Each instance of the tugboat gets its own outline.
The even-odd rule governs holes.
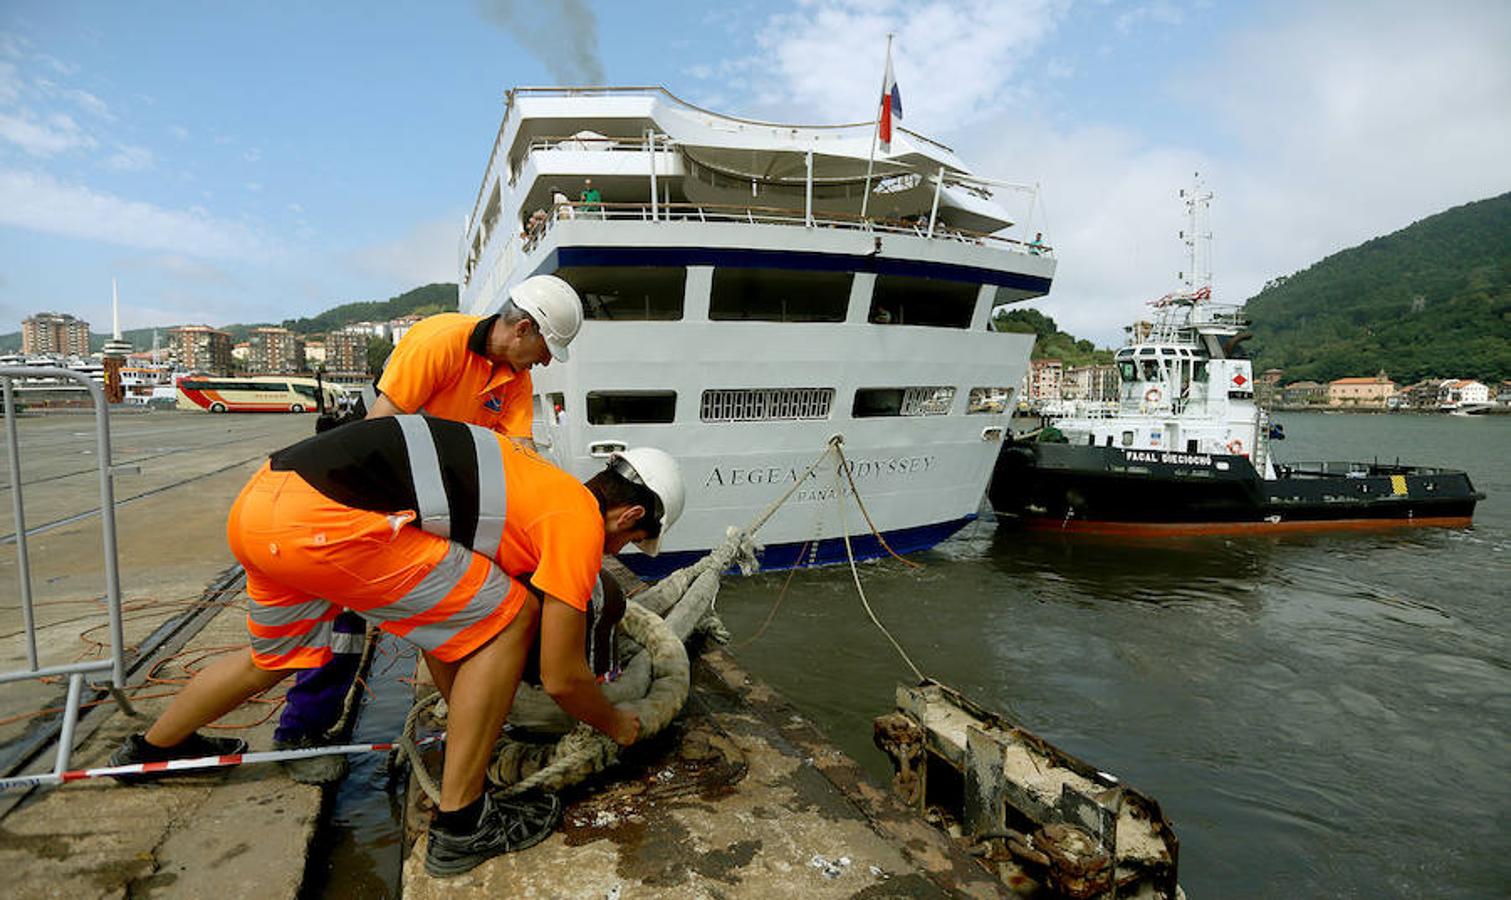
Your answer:
[[[1463,471],[1379,462],[1276,462],[1270,442],[1283,436],[1255,399],[1252,365],[1240,346],[1250,335],[1242,306],[1214,302],[1202,252],[1211,236],[1204,227],[1211,196],[1198,179],[1194,190],[1183,191],[1190,227],[1183,235],[1191,258],[1182,289],[1150,302],[1154,315],[1129,327],[1127,344],[1114,354],[1119,377],[1118,400],[1079,402],[1074,414],[1053,420],[1030,441],[1012,438],[1000,450],[988,496],[1001,521],[1017,521],[1032,527],[1100,533],[1197,534],[1404,525],[1462,527],[1470,525],[1476,503],[1483,498]]]

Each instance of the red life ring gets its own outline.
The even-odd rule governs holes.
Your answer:
[[[1226,447],[1230,454],[1237,455],[1243,455],[1243,442],[1237,438],[1229,441]]]
[[[1162,393],[1158,387],[1151,387],[1145,392],[1144,399],[1146,403],[1155,404],[1159,403],[1162,397]]]

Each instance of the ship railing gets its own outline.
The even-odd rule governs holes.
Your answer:
[[[67,770],[83,696],[85,675],[108,674],[108,688],[122,708],[132,712],[123,690],[126,684],[125,650],[118,561],[108,409],[103,387],[86,374],[60,367],[0,366],[0,388],[3,394],[14,533],[8,541],[15,544],[26,660],[26,667],[0,672],[0,684],[63,676],[69,678],[66,699],[63,706],[53,775],[60,775]],[[43,666],[38,650],[38,626],[35,616],[24,505],[17,417],[18,411],[13,382],[38,375],[77,382],[88,392],[94,407],[95,431],[95,454],[98,470],[105,585],[104,603],[108,619],[109,643],[107,658]]]
[[[947,242],[961,243],[1032,255],[1053,256],[1053,249],[1043,245],[1037,246],[1009,237],[936,224],[931,236],[926,222],[912,221],[830,212],[808,216],[801,210],[782,207],[676,203],[659,204],[569,201],[539,211],[546,213],[545,220],[522,234],[523,250],[527,253],[560,222],[578,219],[589,220],[649,222],[656,221],[751,224],[810,227],[912,236]]]
[[[1358,478],[1397,475],[1459,475],[1462,471],[1449,468],[1412,465],[1398,462],[1322,461],[1297,461],[1283,464],[1276,463],[1276,471],[1287,477],[1349,477]]]

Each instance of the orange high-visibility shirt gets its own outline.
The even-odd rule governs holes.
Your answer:
[[[378,390],[406,412],[424,412],[432,416],[479,425],[510,436],[531,438],[533,384],[528,371],[517,372],[505,363],[494,364],[486,355],[488,331],[497,317],[476,317],[451,312],[428,317],[413,326],[396,345],[380,380]]]
[[[498,509],[492,509],[477,440],[497,441],[503,472],[502,491],[495,495],[503,504],[503,527],[496,552],[488,546],[483,555],[493,554],[504,572],[515,577],[534,571],[533,585],[585,613],[601,567],[605,536],[603,515],[593,494],[577,479],[501,434],[440,418],[385,417],[355,422],[308,438],[272,454],[270,465],[274,471],[293,471],[322,495],[354,510],[401,514],[396,521],[426,530],[416,478],[442,491],[445,497],[445,535],[474,550],[481,515],[498,516]],[[424,423],[418,434],[427,451],[418,459],[410,457],[410,440],[403,432],[404,423]]]
[[[585,613],[601,570],[605,536],[604,521],[595,496],[579,481],[529,450],[501,439],[507,488],[507,519],[496,559],[502,569],[513,576],[533,571],[532,584]]]

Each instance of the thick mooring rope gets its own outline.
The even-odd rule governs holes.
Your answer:
[[[732,566],[751,571],[756,561],[752,537],[831,454],[839,454],[840,439],[837,435],[792,485],[742,529],[731,528],[726,542],[696,563],[671,574],[627,603],[626,614],[619,626],[623,635],[642,647],[617,680],[602,686],[607,700],[627,707],[641,719],[641,739],[664,729],[684,705],[690,684],[690,664],[684,643],[693,633],[704,630],[723,643],[729,636],[712,609],[721,575]],[[532,743],[501,735],[488,770],[488,779],[506,795],[533,789],[558,790],[581,781],[617,760],[619,748],[611,739],[583,724],[575,725],[541,689],[521,685],[517,690],[509,721],[560,731],[563,723],[572,730],[553,743]],[[416,704],[407,718],[398,745],[408,759],[418,785],[434,801],[439,802],[439,787],[424,765],[414,738],[421,715],[440,700],[437,694]],[[708,603],[681,602],[685,597],[708,598]]]

